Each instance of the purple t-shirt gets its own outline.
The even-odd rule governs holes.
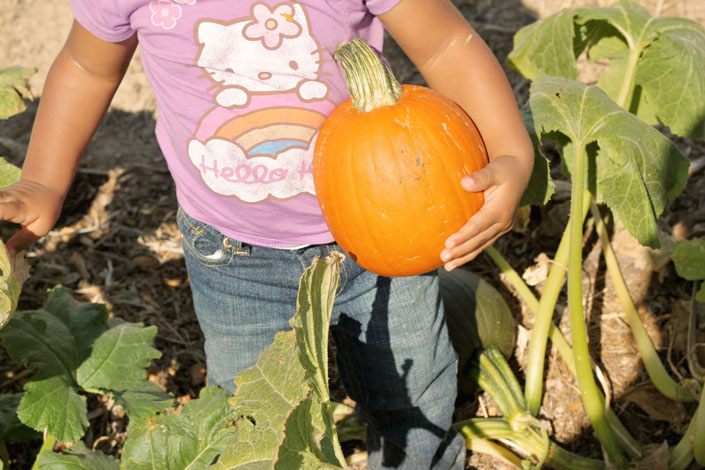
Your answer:
[[[214,226],[229,237],[251,244],[282,248],[333,241],[315,196],[312,174],[312,156],[318,129],[335,106],[349,96],[339,69],[332,56],[338,45],[357,37],[382,50],[383,28],[376,16],[390,10],[400,0],[300,0],[296,2],[211,0],[71,0],[76,20],[99,38],[116,43],[137,33],[143,66],[155,93],[159,115],[155,133],[176,185],[178,202],[190,216]]]

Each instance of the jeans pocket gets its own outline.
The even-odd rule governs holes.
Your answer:
[[[232,260],[234,256],[233,242],[215,228],[209,225],[196,220],[191,217],[179,208],[177,215],[177,223],[183,237],[182,242],[185,253],[191,256],[204,265],[214,267],[228,265]]]

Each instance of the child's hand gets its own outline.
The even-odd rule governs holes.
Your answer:
[[[48,233],[53,227],[58,219],[63,201],[63,197],[52,190],[39,183],[28,181],[21,181],[0,190],[0,220],[6,220],[22,226],[7,242],[7,247],[11,254],[15,254],[23,250],[29,245]]]
[[[484,168],[461,180],[461,185],[465,190],[473,192],[484,191],[485,202],[480,211],[475,214],[461,229],[446,240],[446,247],[440,255],[446,270],[451,270],[472,260],[486,248],[493,244],[496,239],[511,229],[515,212],[530,177],[532,169],[528,167],[526,159],[506,155],[495,158]]]

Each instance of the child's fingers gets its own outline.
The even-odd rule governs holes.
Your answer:
[[[469,262],[478,256],[487,248],[493,244],[503,233],[499,233],[493,237],[488,238],[487,240],[481,243],[479,247],[464,255],[445,263],[444,267],[447,271],[451,271],[457,267],[461,266]]]
[[[456,244],[453,248],[443,250],[441,254],[441,260],[446,263],[466,256],[471,253],[475,253],[479,254],[483,247],[508,231],[508,229],[502,222],[495,222],[488,226],[482,231],[458,240]]]
[[[25,204],[14,200],[6,200],[4,201],[0,200],[0,220],[3,220],[19,224],[25,224],[27,216],[26,213],[26,208]]]
[[[456,232],[448,237],[445,243],[446,249],[452,249],[481,234],[487,231],[493,226],[498,225],[501,230],[508,231],[511,227],[513,220],[513,216],[508,214],[506,207],[501,207],[496,200],[489,201]]]

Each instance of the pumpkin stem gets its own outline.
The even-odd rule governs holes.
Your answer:
[[[341,65],[348,89],[352,98],[352,104],[359,112],[368,112],[381,107],[396,104],[402,92],[402,88],[387,65],[383,63],[378,55],[370,46],[360,39],[355,39],[343,44],[338,47],[334,55],[337,62]]]

